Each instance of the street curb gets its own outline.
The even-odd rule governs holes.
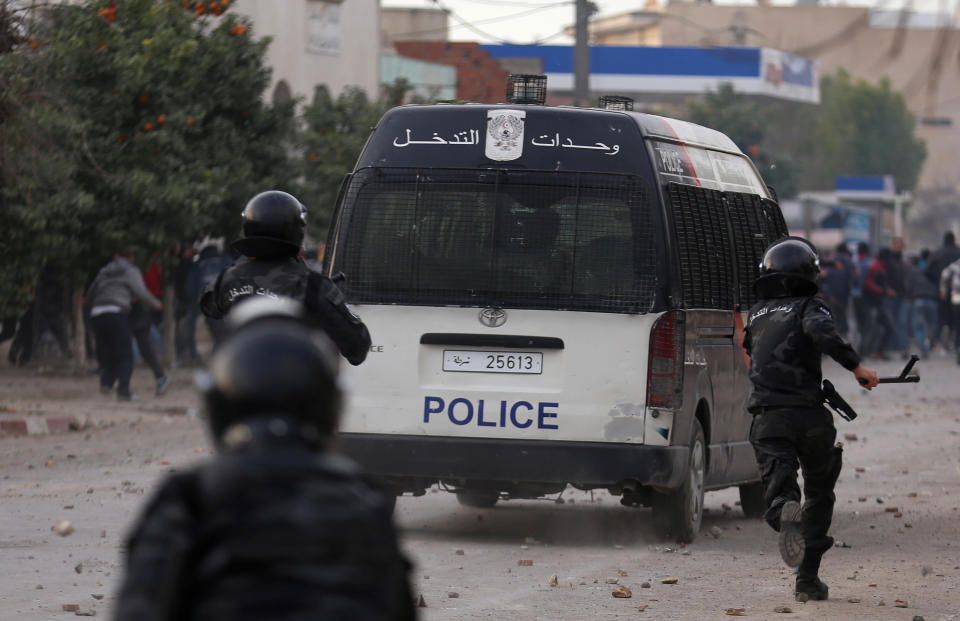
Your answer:
[[[22,417],[0,416],[0,437],[13,436],[57,434],[80,430],[82,426],[81,421],[75,416],[34,416]]]

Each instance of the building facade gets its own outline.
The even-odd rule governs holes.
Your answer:
[[[378,96],[380,85],[380,0],[284,0],[280,2],[260,0],[235,0],[231,10],[249,17],[253,23],[252,31],[256,37],[271,36],[272,41],[268,49],[267,62],[273,68],[271,90],[274,100],[295,95],[311,100],[316,85],[324,84],[334,96],[350,86],[359,87],[372,97]]]
[[[853,78],[875,83],[888,78],[892,89],[902,94],[909,109],[919,120],[917,134],[926,142],[928,153],[918,184],[919,189],[949,188],[960,191],[960,171],[954,163],[960,158],[960,73],[957,69],[960,46],[957,25],[952,16],[876,10],[864,7],[812,6],[740,6],[705,4],[671,3],[663,7],[594,19],[591,23],[591,40],[594,45],[619,45],[626,41],[655,40],[666,46],[768,46],[818,62],[821,75],[828,75],[843,67]]]

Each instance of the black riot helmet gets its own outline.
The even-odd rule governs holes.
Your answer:
[[[819,258],[815,248],[807,240],[797,237],[787,237],[773,243],[765,250],[759,269],[759,275],[755,283],[755,289],[759,297],[766,298],[813,295],[818,291],[817,281],[819,277],[820,269]]]
[[[230,443],[224,438],[237,429],[249,434],[249,425],[258,420],[269,419],[268,428],[277,435],[296,433],[316,446],[323,446],[336,430],[341,399],[338,377],[339,355],[335,346],[324,333],[307,323],[303,306],[294,300],[254,297],[237,305],[227,316],[227,325],[233,331],[216,350],[209,363],[207,372],[197,379],[204,397],[212,435],[218,444]]]
[[[272,258],[297,255],[302,245],[306,227],[306,208],[297,198],[285,192],[273,190],[260,193],[249,200],[242,213],[242,237],[231,245],[234,249],[247,256],[261,258]]]

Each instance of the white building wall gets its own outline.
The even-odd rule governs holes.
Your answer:
[[[304,96],[309,103],[316,84],[326,84],[332,95],[338,95],[346,86],[358,86],[372,97],[378,96],[380,81],[380,0],[236,0],[231,6],[233,11],[250,17],[253,22],[253,34],[258,37],[273,36],[268,52],[268,62],[273,68],[270,94],[282,79],[294,96]]]

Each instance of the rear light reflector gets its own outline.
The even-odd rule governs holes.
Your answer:
[[[651,331],[647,381],[647,406],[678,410],[682,404],[682,397],[684,350],[684,315],[679,311],[671,311],[659,316]]]

